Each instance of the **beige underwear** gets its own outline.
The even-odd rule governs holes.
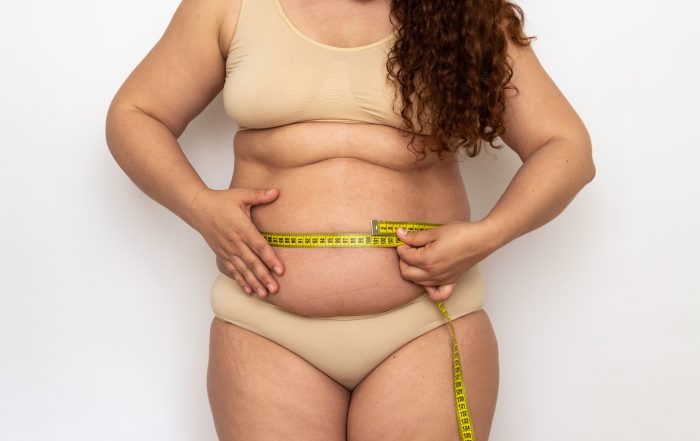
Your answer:
[[[408,303],[387,311],[376,314],[356,316],[310,317],[290,312],[254,295],[247,294],[234,280],[219,271],[211,290],[211,303],[214,314],[220,319],[258,334],[286,348],[301,357],[349,390],[353,390],[372,370],[405,344],[419,336],[447,323],[435,302],[429,298],[427,292]],[[443,302],[452,320],[481,309],[483,304],[484,287],[479,267],[477,264],[459,278],[450,297]],[[444,363],[452,363],[452,358],[447,358]]]

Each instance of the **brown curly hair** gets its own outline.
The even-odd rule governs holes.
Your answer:
[[[470,158],[479,154],[482,139],[495,148],[503,147],[492,143],[506,131],[502,120],[506,105],[506,89],[514,89],[517,96],[519,90],[510,84],[513,73],[507,52],[507,38],[522,46],[527,46],[533,38],[524,35],[524,13],[518,5],[504,0],[392,0],[391,20],[398,34],[387,61],[387,79],[394,82],[396,95],[400,92],[404,103],[401,113],[403,123],[401,128],[411,133],[410,150],[421,157],[416,162],[426,157],[425,146],[419,150],[414,149],[416,134],[413,118],[419,123],[418,133],[422,133],[425,126],[431,129],[427,138],[431,151],[437,153],[441,160],[444,152],[454,152],[462,146]]]

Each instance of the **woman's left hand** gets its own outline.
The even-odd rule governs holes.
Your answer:
[[[482,220],[477,222],[463,221],[454,221],[426,230],[409,230],[405,233],[397,232],[397,237],[404,243],[396,248],[399,259],[399,268],[403,278],[425,287],[431,299],[435,301],[444,301],[451,295],[456,281],[460,276],[497,249],[493,235]]]

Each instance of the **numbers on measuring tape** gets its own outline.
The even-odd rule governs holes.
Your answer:
[[[460,441],[476,441],[472,429],[472,421],[469,409],[466,392],[463,381],[461,363],[455,331],[448,312],[442,301],[437,303],[438,307],[447,321],[449,326],[453,342],[453,370],[454,386],[455,406],[460,437]]]
[[[328,232],[306,233],[283,233],[262,231],[261,234],[270,245],[280,247],[298,247],[302,248],[313,247],[345,247],[349,248],[364,247],[396,247],[403,244],[396,235],[396,229],[403,228],[410,230],[425,230],[441,225],[434,223],[411,222],[376,220],[372,220],[370,233],[354,232]]]

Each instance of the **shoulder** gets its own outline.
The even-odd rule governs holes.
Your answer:
[[[219,51],[223,58],[227,56],[229,45],[234,33],[243,0],[181,0],[179,4],[175,16],[179,22],[190,28],[184,32],[196,33],[200,34],[204,32],[212,37],[216,35]],[[190,34],[192,38],[196,38],[201,35]]]
[[[221,53],[225,59],[228,55],[228,51],[234,35],[241,9],[243,0],[211,0],[221,4],[220,7],[221,13],[219,31],[219,46]]]

